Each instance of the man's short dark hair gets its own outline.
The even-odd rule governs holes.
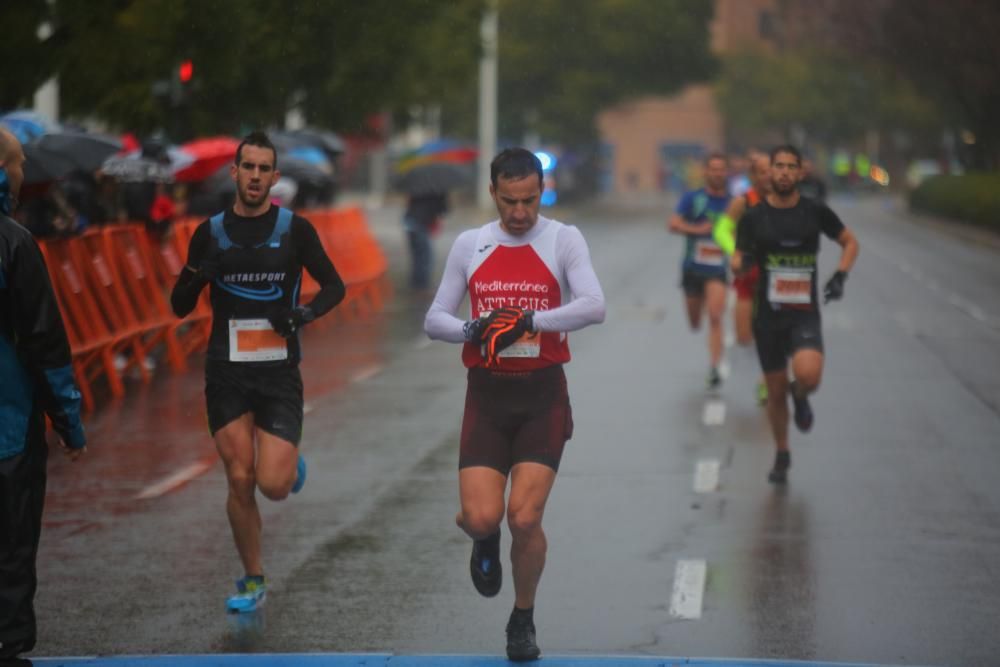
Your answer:
[[[516,147],[503,150],[491,162],[490,172],[491,182],[495,188],[500,177],[506,180],[518,180],[536,173],[539,181],[539,186],[543,187],[543,169],[540,159],[532,152],[524,148]]]
[[[770,152],[770,160],[773,165],[775,157],[780,153],[787,153],[793,155],[796,159],[797,163],[801,168],[802,160],[802,156],[800,151],[794,146],[789,144],[775,146]]]
[[[277,152],[275,147],[265,132],[257,130],[250,133],[243,138],[237,149],[234,161],[237,166],[241,163],[242,157],[242,150],[245,145],[254,146],[271,150],[274,156],[274,161],[273,168],[277,170]]]

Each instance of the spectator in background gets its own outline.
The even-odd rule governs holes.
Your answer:
[[[798,189],[801,196],[805,196],[818,202],[825,202],[826,198],[827,188],[824,181],[816,172],[814,163],[808,159],[804,159],[802,165],[802,175],[798,185]]]
[[[169,191],[167,185],[163,183],[155,183],[154,196],[148,215],[148,220],[146,224],[147,231],[151,239],[159,240],[165,236],[176,215],[176,208],[173,196]]]
[[[447,194],[443,193],[428,193],[430,194],[410,195],[403,219],[403,225],[406,231],[411,258],[410,286],[416,290],[429,290],[433,259],[432,237],[438,234],[442,223],[441,218],[448,210]]]

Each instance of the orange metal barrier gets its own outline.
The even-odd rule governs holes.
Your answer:
[[[73,367],[88,411],[96,406],[93,383],[103,379],[112,397],[122,397],[125,391],[122,374],[132,369],[144,383],[152,378],[147,358],[160,350],[173,372],[186,369],[186,356],[204,349],[209,336],[212,313],[206,289],[193,313],[179,321],[172,312],[167,297],[186,261],[190,240],[202,219],[177,220],[166,239],[151,238],[140,223],[128,223],[89,230],[82,235],[68,239],[46,239],[39,242],[46,261],[66,327],[73,357]],[[358,208],[301,212],[317,229],[321,242],[347,286],[348,295],[339,311],[346,315],[358,315],[382,308],[387,262],[384,254],[368,228],[363,211]],[[300,294],[307,299],[319,291],[318,283],[305,271]]]

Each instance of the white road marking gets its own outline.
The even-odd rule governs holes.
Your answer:
[[[726,408],[725,404],[722,400],[716,399],[709,399],[705,404],[703,414],[703,423],[707,426],[719,425],[724,424]]]
[[[721,359],[718,369],[720,377],[724,380],[728,379],[730,374],[731,366],[727,359]]]
[[[731,348],[735,344],[736,340],[735,334],[732,332],[727,332],[724,337],[724,346],[727,348]]]
[[[213,456],[205,458],[182,469],[159,482],[146,488],[133,498],[137,500],[157,498],[177,489],[208,471],[217,459]]]
[[[362,369],[350,377],[350,381],[353,383],[359,383],[369,379],[380,373],[383,369],[382,364],[373,364]]]
[[[707,573],[707,564],[705,560],[694,559],[690,560],[679,560],[676,565],[670,609],[670,615],[676,618],[693,620],[701,618],[703,597]]]
[[[716,459],[702,459],[697,462],[694,478],[694,491],[697,493],[711,493],[718,489],[719,483],[719,479],[720,461]]]

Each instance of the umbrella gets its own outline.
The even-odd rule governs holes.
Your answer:
[[[236,139],[229,137],[221,136],[219,137],[197,139],[179,146],[176,150],[170,150],[171,161],[174,165],[174,177],[179,182],[196,182],[205,180],[216,172],[224,165],[234,160],[240,142]]]
[[[14,134],[23,145],[36,138],[45,134],[59,129],[59,125],[44,115],[33,111],[22,110],[8,113],[0,117],[0,125],[4,126]]]
[[[76,169],[86,172],[93,172],[102,167],[106,159],[121,150],[123,144],[118,140],[91,133],[66,131],[44,134],[33,142],[40,150],[64,157],[72,163]]]
[[[476,160],[478,153],[477,149],[452,140],[437,140],[424,145],[417,149],[405,153],[397,162],[396,167],[397,173],[404,173],[419,166],[440,163],[460,165],[468,164]]]
[[[107,159],[103,164],[101,168],[104,174],[112,177],[121,182],[138,182],[169,183],[173,181],[173,173],[171,164],[149,158],[143,157],[137,151],[129,154],[113,156]]]
[[[76,169],[74,163],[67,157],[42,149],[35,143],[27,143],[23,147],[26,160],[24,164],[24,185],[33,185],[47,183],[64,177]]]
[[[329,172],[328,165],[326,170],[322,166],[290,155],[282,155],[279,159],[278,170],[282,176],[286,176],[295,180],[300,183],[308,183],[321,186],[332,183],[332,176]]]
[[[466,166],[443,162],[427,164],[411,168],[395,179],[394,186],[397,190],[413,195],[439,194],[464,187],[472,181],[472,175],[470,169]]]
[[[346,152],[346,145],[342,138],[336,134],[332,132],[315,128],[305,128],[291,132],[291,136],[299,138],[305,141],[309,145],[315,146],[321,149],[328,154],[334,156]]]

